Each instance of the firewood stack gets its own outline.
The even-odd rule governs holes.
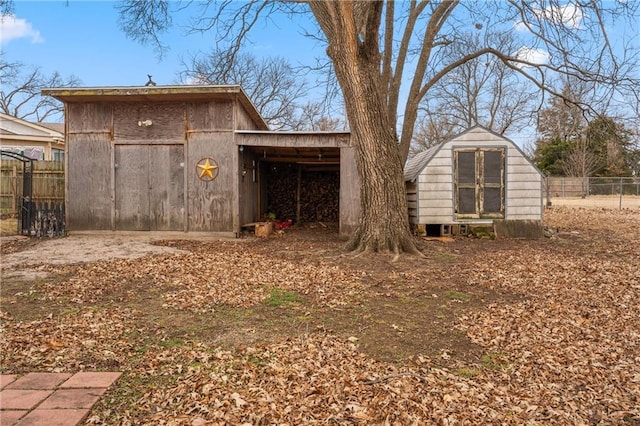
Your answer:
[[[339,172],[319,171],[309,171],[303,170],[300,176],[301,180],[300,201],[300,222],[304,223],[315,222],[339,222]],[[277,220],[296,219],[297,206],[298,170],[296,166],[278,165],[275,169],[271,168],[269,172],[267,186],[267,211],[275,213]]]

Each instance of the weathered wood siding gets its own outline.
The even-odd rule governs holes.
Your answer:
[[[68,164],[67,199],[69,230],[177,230],[234,234],[240,230],[241,224],[257,219],[259,214],[260,172],[256,170],[259,165],[258,151],[251,149],[240,155],[239,145],[314,148],[330,147],[334,156],[339,148],[341,153],[340,180],[340,234],[349,234],[357,224],[359,208],[359,187],[353,149],[350,145],[348,134],[275,134],[261,135],[241,134],[241,130],[265,132],[265,125],[243,96],[223,94],[205,98],[194,92],[184,98],[172,93],[141,94],[134,91],[134,97],[128,98],[129,93],[94,93],[90,91],[85,98],[74,98],[74,94],[62,94],[73,99],[66,104]],[[198,161],[211,158],[218,167],[216,179],[209,181],[199,179]],[[242,170],[247,172],[243,179]]]
[[[238,133],[236,136],[236,144],[257,147],[263,146],[266,147],[283,147],[316,148],[337,148],[350,147],[349,135],[342,133],[293,133],[261,132],[248,132],[246,133]]]
[[[182,230],[233,233],[238,229],[237,208],[237,148],[233,141],[233,102],[214,102],[193,103],[167,102],[154,103],[69,104],[67,116],[68,124],[68,212],[69,230]],[[195,164],[205,156],[214,159],[220,168],[217,178],[210,182],[200,181]],[[151,120],[151,126],[138,125],[145,120]]]
[[[114,104],[113,113],[114,140],[118,143],[151,144],[185,143],[185,103],[177,103],[159,102],[161,103],[122,103]],[[142,124],[150,121],[150,125]]]
[[[524,219],[541,220],[543,215],[542,198],[542,176],[534,166],[525,158],[523,154],[515,144],[508,140],[477,127],[444,144],[422,171],[417,180],[418,189],[417,208],[417,223],[426,224],[445,224],[457,222],[454,212],[454,164],[453,153],[455,149],[466,148],[495,148],[502,147],[506,149],[505,206],[505,219]],[[492,221],[484,219],[472,220],[480,223]]]
[[[232,130],[232,122],[227,121],[230,111],[225,103],[205,104],[190,104],[188,115],[189,116],[188,129],[187,158],[188,218],[188,230],[193,231],[235,232],[239,229],[238,206],[238,166],[237,147],[234,142],[234,134]],[[196,165],[200,159],[211,157],[219,168],[217,178],[211,181],[200,181]]]
[[[147,145],[120,145],[115,147],[115,230],[129,230],[133,231],[150,230],[149,203],[149,188],[149,150]]]
[[[340,201],[339,199],[340,212],[339,235],[344,238],[349,236],[356,228],[358,224],[360,209],[360,181],[356,165],[355,152],[355,148],[350,146],[340,148]]]
[[[235,105],[235,116],[234,129],[239,130],[259,130],[259,128],[255,122],[251,117],[244,107],[238,101]],[[229,122],[232,123],[232,121]]]
[[[178,231],[184,229],[184,146],[180,144],[170,145],[127,145],[115,145],[115,227],[119,230],[167,230]]]
[[[409,223],[414,224],[419,224],[418,211],[418,197],[417,184],[414,182],[405,182],[405,189],[407,196],[408,207],[409,219]]]
[[[233,131],[234,105],[232,101],[213,101],[211,102],[188,103],[187,108],[187,132],[205,133],[209,131],[219,132],[220,131]]]
[[[258,192],[259,188],[257,166],[258,160],[253,152],[249,149],[245,149],[239,159],[240,184],[239,199],[239,204],[240,226],[259,220]],[[243,170],[246,172],[244,177],[241,175]]]
[[[66,214],[67,230],[108,230],[112,229],[111,215],[112,211],[112,146],[111,142],[112,130],[112,109],[110,105],[94,104],[68,104],[67,109],[67,133],[66,137],[67,151],[67,182],[66,201],[67,207]]]
[[[149,147],[150,151],[150,171],[149,178],[151,183],[150,200],[150,221],[152,230],[170,230],[175,231],[186,230],[185,213],[185,193],[184,188],[185,180],[184,145],[166,145]]]

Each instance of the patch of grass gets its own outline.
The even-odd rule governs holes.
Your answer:
[[[280,307],[287,304],[294,303],[300,303],[302,300],[299,295],[295,292],[273,288],[268,298],[265,299],[264,303],[269,306]]]
[[[185,342],[181,339],[173,338],[171,339],[163,340],[159,342],[159,346],[163,347],[164,348],[170,348],[182,345]]]
[[[135,348],[134,351],[137,354],[142,355],[146,353],[149,349],[148,345],[146,344],[142,344],[142,345]]]
[[[74,316],[78,314],[81,310],[80,308],[76,307],[69,307],[71,308],[66,308],[61,311],[62,316],[63,315]]]
[[[462,292],[454,290],[449,290],[444,293],[446,298],[451,299],[463,301],[468,301],[471,297],[469,294]]]
[[[505,355],[500,353],[489,352],[481,356],[481,362],[484,367],[488,369],[495,370],[500,370],[505,369],[510,365]]]
[[[481,373],[479,369],[468,367],[462,367],[455,370],[455,373],[460,376],[466,378],[472,378],[477,376]]]
[[[450,262],[456,260],[459,256],[455,254],[452,253],[439,251],[439,252],[432,253],[432,255],[433,259],[439,261]]]

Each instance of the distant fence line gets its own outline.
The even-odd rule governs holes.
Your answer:
[[[37,203],[59,204],[64,203],[65,195],[65,179],[64,162],[60,161],[33,161],[33,175],[32,179],[33,185],[32,202]],[[0,212],[4,214],[14,214],[18,212],[21,206],[23,171],[22,162],[15,160],[3,160],[0,160]]]
[[[640,195],[640,178],[634,177],[589,177],[585,178],[565,177],[548,177],[545,181],[545,190],[550,197],[584,197],[592,195]]]
[[[594,177],[584,178],[562,177],[547,177],[544,182],[544,196],[548,205],[571,205],[579,207],[600,207],[621,209],[626,208],[640,208],[640,177]]]

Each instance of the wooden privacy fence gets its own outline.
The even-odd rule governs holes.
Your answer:
[[[14,158],[14,160],[0,160],[0,212],[4,215],[8,214],[17,216],[17,232],[24,235],[41,237],[64,236],[66,230],[65,221],[64,190],[65,186],[64,169],[64,162],[35,161],[18,154],[1,152],[4,158]]]
[[[37,207],[47,205],[47,211],[56,205],[64,207],[65,193],[65,180],[64,161],[34,161],[33,166],[31,202]],[[0,214],[17,214],[21,207],[22,185],[24,179],[22,162],[17,160],[11,160],[1,159],[0,164]]]

